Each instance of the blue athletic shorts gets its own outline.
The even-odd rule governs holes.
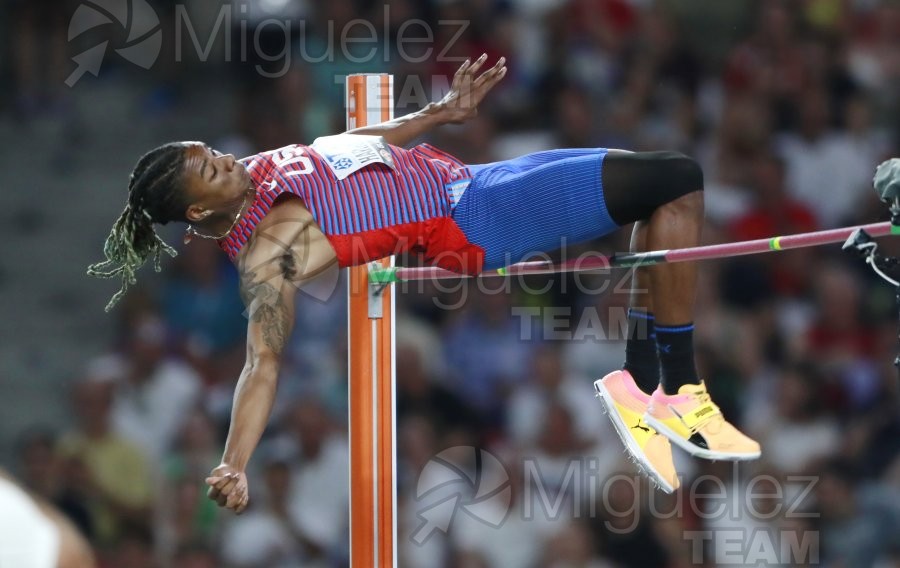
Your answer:
[[[555,251],[565,244],[575,244],[605,235],[619,228],[607,212],[602,185],[601,170],[607,149],[561,149],[538,152],[503,161],[467,166],[473,172],[473,178],[453,209],[452,217],[470,242],[485,250],[484,270],[500,268],[520,261],[536,253]]]

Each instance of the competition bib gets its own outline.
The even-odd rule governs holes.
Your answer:
[[[322,157],[338,180],[342,180],[364,167],[374,163],[384,164],[393,169],[395,168],[394,161],[388,146],[380,136],[344,134],[318,137],[310,146],[314,150]]]

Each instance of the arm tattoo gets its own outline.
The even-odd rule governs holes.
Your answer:
[[[248,317],[251,321],[260,325],[264,342],[275,354],[280,354],[287,340],[291,324],[291,315],[288,307],[285,303],[281,291],[268,281],[258,282],[256,273],[251,271],[242,275],[240,289],[242,299],[250,312]]]
[[[260,324],[265,344],[275,353],[280,354],[287,340],[290,327],[290,316],[283,301],[281,293],[270,284],[264,283],[256,287],[260,294],[258,298],[259,303],[251,314],[252,322]]]

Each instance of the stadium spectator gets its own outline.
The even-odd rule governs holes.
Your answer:
[[[83,500],[90,511],[96,542],[102,546],[110,546],[117,542],[127,525],[147,528],[151,521],[153,489],[152,474],[149,463],[140,449],[113,431],[111,424],[111,414],[114,385],[108,381],[88,376],[74,385],[72,401],[76,420],[76,428],[61,437],[58,450],[64,462],[63,476],[78,499]]]

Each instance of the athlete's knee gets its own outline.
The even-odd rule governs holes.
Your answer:
[[[683,218],[703,219],[704,211],[703,172],[696,160],[678,152],[669,151],[660,153],[660,169],[664,171],[668,181],[665,185],[664,196],[659,207],[664,213]]]
[[[702,220],[704,213],[704,193],[700,190],[695,190],[682,195],[660,206],[657,211],[661,211],[667,214],[684,219],[689,218],[698,220]]]
[[[658,210],[665,207],[681,215],[703,213],[703,173],[698,163],[693,159],[679,152],[671,151],[657,151],[610,155],[603,171],[603,181],[608,210],[615,221],[620,225],[642,219],[648,219]]]
[[[659,156],[660,168],[665,171],[666,179],[669,180],[667,184],[672,195],[673,199],[684,195],[703,190],[704,185],[702,168],[696,160],[682,153],[674,151],[657,152]]]

